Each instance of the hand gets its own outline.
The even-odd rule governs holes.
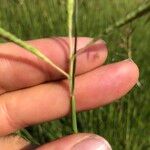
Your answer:
[[[0,44],[0,119],[0,136],[5,136],[21,128],[31,125],[60,118],[68,114],[70,110],[70,105],[68,87],[68,81],[62,75],[49,65],[35,57],[35,56],[14,44],[10,43]],[[77,111],[81,111],[96,108],[108,104],[126,94],[136,83],[138,79],[139,73],[137,66],[131,61],[127,60],[107,65],[101,65],[105,62],[107,55],[107,49],[105,43],[101,40],[100,40],[85,50],[77,57],[76,79],[75,96],[76,94]],[[68,136],[49,143],[36,149],[39,150],[72,150],[70,149],[79,150],[83,149],[90,150],[95,150],[101,147],[102,150],[111,149],[108,143],[101,137],[86,133],[81,133]],[[29,41],[29,43],[37,47],[55,63],[60,67],[67,71],[68,69],[68,58],[69,54],[68,45],[68,38],[53,38],[51,39],[44,39]],[[0,147],[5,147],[4,150],[18,150],[29,144],[29,143],[22,139],[17,137],[10,137],[5,139],[1,137],[0,142]],[[83,48],[91,39],[89,38],[78,38],[78,49]]]

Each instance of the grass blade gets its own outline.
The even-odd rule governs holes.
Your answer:
[[[39,58],[47,63],[53,67],[58,71],[64,75],[68,78],[69,76],[68,74],[52,62],[48,57],[41,53],[38,49],[34,47],[29,44],[28,44],[15,36],[7,31],[0,27],[0,36],[20,46],[24,48],[28,51],[30,52]]]

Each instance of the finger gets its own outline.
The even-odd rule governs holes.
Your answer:
[[[111,150],[111,147],[107,141],[103,138],[97,135],[92,134],[80,133],[81,134],[76,134],[68,136],[62,138],[52,142],[48,144],[46,144],[36,149],[37,150],[46,150],[50,149],[51,150]]]
[[[63,77],[62,76],[62,75],[52,67],[36,57],[22,48],[14,44],[10,43],[5,43],[7,44],[1,44],[0,47],[0,94],[1,94],[7,91],[10,91],[19,89],[36,85],[42,83],[46,81],[57,80]],[[34,46],[41,50],[41,52],[48,56],[51,60],[61,68],[66,71],[68,70],[69,64],[68,57],[69,59],[69,53],[68,38],[53,38],[49,39],[43,39],[31,41],[27,42]],[[86,48],[84,52],[77,56],[77,67],[76,71],[78,75],[84,73],[97,67],[102,64],[105,60],[107,56],[107,50],[105,44],[102,40],[101,40],[96,43],[90,47]],[[80,49],[84,47],[91,39],[89,38],[81,37],[83,38],[78,38],[78,44],[77,48]]]
[[[5,137],[0,137],[0,148],[3,150],[31,150],[35,149],[35,146],[30,144],[30,143],[31,142],[27,141],[19,136],[14,135],[10,135]]]
[[[30,124],[35,124],[41,122],[55,119],[64,116],[69,113],[70,109],[70,105],[68,85],[66,80],[58,82],[40,85],[35,87],[30,88],[5,94],[1,96],[0,105],[0,135],[4,135],[23,127],[27,126]],[[121,62],[104,66],[99,68],[95,70],[82,75],[76,77],[76,85],[75,90],[77,106],[78,111],[90,109],[98,107],[111,102],[114,100],[119,98],[127,93],[136,83],[138,79],[138,68],[133,62],[129,61],[123,61]]]

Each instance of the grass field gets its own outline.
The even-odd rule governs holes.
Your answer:
[[[150,14],[149,14],[125,26],[120,29],[116,29],[111,35],[103,37],[107,43],[109,50],[109,56],[106,63],[114,62],[128,58],[127,51],[127,44],[121,39],[126,39],[130,35],[131,41],[132,58],[138,65],[140,69],[140,81],[141,85],[140,87],[136,86],[131,92],[119,101],[105,107],[78,114],[78,123],[80,132],[90,132],[98,134],[106,138],[111,144],[114,150],[148,150],[150,147],[150,123],[149,125],[150,117],[150,53],[148,49],[150,46]],[[66,6],[66,0],[0,0],[0,26],[1,26],[24,40],[55,36],[66,36],[67,32],[66,17],[67,19]],[[79,5],[79,20],[78,24],[79,30],[79,36],[86,36],[95,37],[111,24],[123,17],[129,12],[133,10],[146,1],[142,0],[80,0]],[[28,130],[37,141],[41,143],[45,143],[50,139],[52,140],[71,133],[71,126],[70,119],[66,118],[28,128]],[[133,30],[133,34],[129,35],[129,30]],[[4,42],[2,38],[0,42]]]

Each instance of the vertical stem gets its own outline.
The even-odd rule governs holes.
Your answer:
[[[77,58],[73,57],[76,53],[77,37],[77,27],[76,10],[77,9],[76,6],[76,0],[75,1],[74,3],[74,0],[68,0],[68,27],[70,46],[70,68],[69,73],[70,79],[69,77],[70,91],[71,106],[72,118],[72,126],[74,133],[77,133],[78,132],[77,125],[76,108],[76,102],[74,93],[75,81],[75,73],[76,63],[76,59]],[[74,18],[75,28],[75,37],[74,48],[73,46],[72,31],[73,33],[73,15],[75,19]],[[75,11],[75,16],[74,14]]]

